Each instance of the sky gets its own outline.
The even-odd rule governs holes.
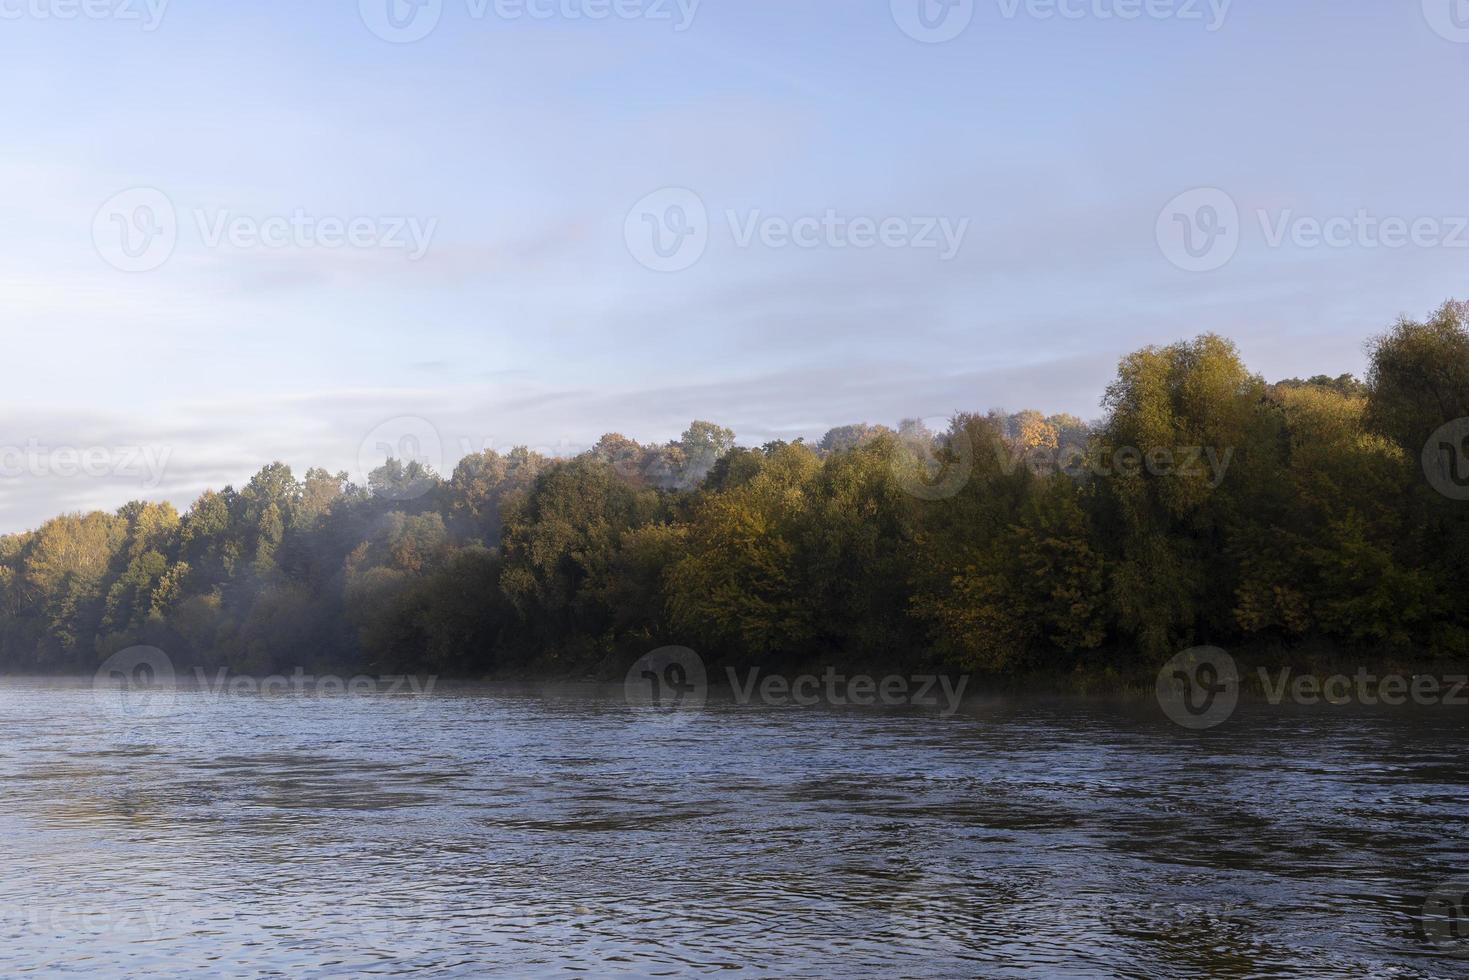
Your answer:
[[[1219,331],[1266,379],[1364,370],[1363,342],[1395,321],[1469,294],[1469,131],[1462,124],[1469,59],[1469,0],[293,0],[0,0],[0,316],[8,368],[0,395],[0,531],[24,530],[59,512],[165,498],[185,508],[204,488],[238,484],[270,460],[362,474],[394,448],[448,472],[464,453],[524,444],[548,453],[575,453],[611,430],[648,442],[674,438],[696,417],[731,426],[742,444],[820,435],[834,425],[1026,407],[1095,419],[1119,356],[1139,347]]]

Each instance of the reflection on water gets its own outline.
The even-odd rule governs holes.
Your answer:
[[[1418,920],[1425,896],[1469,873],[1465,712],[1451,708],[1244,708],[1222,729],[1193,733],[1169,724],[1156,708],[1073,701],[972,702],[954,718],[920,710],[764,708],[713,699],[699,718],[678,728],[640,723],[617,689],[440,687],[430,699],[181,696],[176,713],[133,726],[96,708],[87,683],[11,680],[0,686],[0,827],[8,851],[0,891],[0,972],[363,973],[670,975],[704,972],[791,976],[1451,976],[1469,973],[1469,941],[1456,943],[1457,923],[1424,933]]]

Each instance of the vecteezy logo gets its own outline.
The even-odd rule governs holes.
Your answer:
[[[176,245],[178,233],[177,215],[170,199],[159,189],[148,187],[136,187],[122,191],[106,201],[95,214],[92,227],[93,244],[98,253],[107,263],[124,272],[145,272],[158,268],[170,258]]]
[[[379,38],[392,43],[411,43],[422,39],[434,30],[441,17],[443,0],[359,0],[359,10],[361,18],[369,30]]]
[[[949,499],[956,495],[968,481],[973,469],[973,445],[963,428],[951,429],[941,436],[933,434],[949,424],[945,419],[935,418],[905,423],[898,435],[891,463],[893,475],[903,491],[916,498],[931,501]],[[934,428],[929,428],[928,421],[935,422]]]
[[[1231,716],[1238,702],[1240,684],[1236,665],[1232,657],[1223,650],[1215,647],[1196,647],[1184,651],[1170,659],[1159,672],[1156,684],[1157,699],[1167,716],[1181,726],[1192,729],[1207,729],[1221,724]]]
[[[941,43],[954,39],[968,27],[974,15],[974,0],[890,0],[892,16],[901,30],[910,37],[923,43]]]
[[[1424,446],[1421,459],[1423,470],[1430,484],[1442,495],[1454,500],[1469,500],[1469,418],[1460,418],[1443,425],[1430,436]]]
[[[653,651],[639,658],[628,670],[624,683],[625,700],[642,716],[664,724],[682,724],[697,715],[703,708],[707,698],[707,674],[702,658],[692,649],[679,646],[668,646]]]
[[[1230,195],[1216,188],[1199,188],[1182,193],[1168,203],[1158,217],[1155,231],[1158,244],[1165,257],[1178,268],[1192,272],[1207,272],[1219,269],[1233,258],[1240,244],[1241,228],[1238,206]]]
[[[443,467],[442,442],[436,427],[426,419],[414,416],[400,416],[379,424],[363,439],[358,452],[358,478],[361,485],[369,487],[376,496],[392,500],[414,500],[428,492]]]
[[[120,721],[141,722],[166,716],[174,710],[177,694],[175,671],[170,658],[160,649],[150,646],[134,646],[115,653],[101,665],[94,677],[93,686],[94,701],[103,714]]]
[[[1424,940],[1431,945],[1454,956],[1469,957],[1469,881],[1461,879],[1439,887],[1426,898],[1421,910],[1420,923]]]
[[[1469,0],[1423,0],[1423,13],[1428,24],[1436,33],[1448,40],[1459,43],[1469,43]]]
[[[677,272],[687,269],[699,261],[707,247],[709,236],[709,219],[703,200],[693,191],[683,188],[665,188],[646,196],[636,203],[626,217],[624,228],[625,241],[632,256],[647,269],[660,272]]]

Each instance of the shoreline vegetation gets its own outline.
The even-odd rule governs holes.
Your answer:
[[[665,645],[689,646],[722,678],[725,666],[780,672],[813,664],[886,673],[931,669],[975,676],[975,691],[1008,686],[1109,694],[1146,684],[1169,657],[1190,646],[1217,645],[1260,664],[1352,673],[1362,664],[1446,672],[1469,662],[1469,422],[1469,325],[1469,306],[1449,302],[1423,322],[1404,320],[1368,343],[1368,375],[1267,382],[1247,369],[1230,342],[1213,334],[1124,356],[1095,423],[1032,411],[954,415],[946,431],[853,423],[820,439],[739,448],[730,429],[696,420],[678,441],[648,446],[612,433],[575,458],[483,451],[441,476],[412,460],[389,459],[361,485],[314,467],[299,479],[281,462],[265,466],[245,486],[206,492],[182,515],[171,504],[134,501],[114,511],[61,515],[28,532],[0,537],[0,674],[85,674],[130,645],[155,645],[181,667],[261,675],[294,669],[495,679],[618,678],[640,656]]]

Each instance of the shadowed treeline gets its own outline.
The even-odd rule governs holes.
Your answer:
[[[735,449],[730,431],[696,422],[679,442],[647,447],[614,433],[572,460],[490,451],[466,457],[446,480],[413,463],[387,462],[363,488],[317,468],[298,481],[284,464],[270,464],[241,488],[207,492],[182,516],[171,505],[133,502],[114,512],[59,516],[34,531],[0,538],[0,667],[10,672],[89,671],[114,651],[142,642],[162,647],[180,663],[258,673],[298,665],[482,674],[497,671],[616,671],[652,647],[685,643],[718,663],[743,664],[792,658],[867,665],[927,662],[988,671],[1154,665],[1191,643],[1327,644],[1352,651],[1461,658],[1469,654],[1469,504],[1461,431],[1445,425],[1469,415],[1469,332],[1464,305],[1448,304],[1423,323],[1404,321],[1371,343],[1369,376],[1267,383],[1247,370],[1228,341],[1212,335],[1127,355],[1107,391],[1100,423],[1032,413],[955,416],[947,433],[857,425],[833,430],[815,447],[798,442]]]

